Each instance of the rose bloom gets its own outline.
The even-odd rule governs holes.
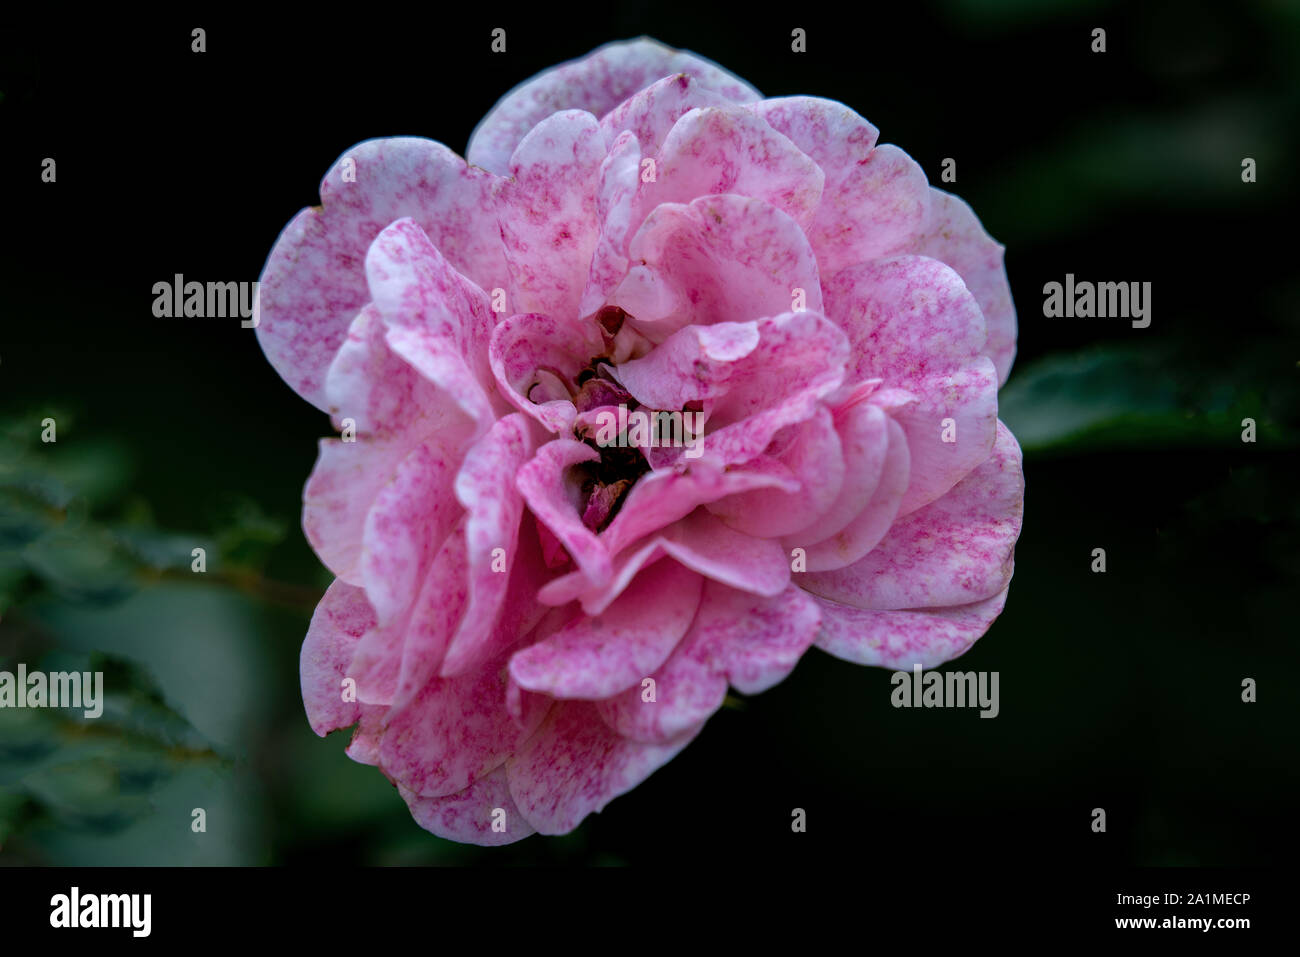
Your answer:
[[[464,161],[441,143],[417,138],[372,139],[347,151],[321,181],[321,206],[303,210],[282,232],[260,277],[258,338],[272,365],[301,396],[330,415],[342,437],[325,439],[304,493],[304,533],[335,579],[315,611],[300,658],[303,701],[316,733],[357,726],[346,753],[390,778],[422,828],[457,841],[491,845],[570,830],[680,752],[721,705],[729,687],[753,695],[781,681],[813,644],[847,661],[896,669],[936,666],[965,652],[1005,605],[1024,500],[1020,448],[997,418],[997,390],[1014,360],[1016,321],[999,246],[962,200],[929,186],[920,166],[843,103],[803,96],[769,99],[711,62],[645,39],[608,45],[517,86],[477,126]]]

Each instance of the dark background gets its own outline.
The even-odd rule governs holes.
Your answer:
[[[6,249],[0,263],[0,478],[7,496],[0,540],[0,667],[86,661],[107,671],[114,705],[94,730],[49,713],[0,722],[0,864],[263,863],[822,863],[959,862],[974,876],[1007,863],[1221,865],[1291,863],[1297,830],[1296,469],[1298,336],[1294,172],[1300,114],[1300,6],[1282,3],[1052,3],[964,1],[780,14],[657,2],[458,14],[349,7],[280,22],[218,14],[49,20],[0,39],[0,128]],[[804,93],[843,100],[919,161],[933,182],[968,199],[1005,254],[1020,321],[1019,358],[1002,395],[1002,415],[1025,447],[1026,514],[1007,611],[954,669],[1000,672],[1001,714],[892,709],[888,671],[859,668],[812,650],[783,685],[722,710],[681,755],[572,834],[493,849],[458,846],[421,832],[383,776],[344,757],[345,733],[317,740],[302,714],[296,659],[315,602],[329,581],[298,529],[301,491],[329,422],[281,382],[239,320],[154,318],[152,286],[178,273],[197,281],[254,281],[282,226],[318,198],[319,178],[348,146],[379,135],[426,135],[462,152],[475,123],[517,82],[607,42],[644,34],[710,58],[772,96]],[[1080,280],[1152,282],[1153,324],[1043,318],[1042,285],[1070,272]],[[189,574],[192,546],[208,548],[208,577]],[[38,442],[44,416],[58,418],[58,444]],[[807,29],[807,54],[790,52],[791,28]],[[793,807],[807,809],[808,833],[790,833]],[[957,159],[957,183],[940,183],[942,158]],[[507,53],[490,53],[490,31],[507,29]],[[1257,159],[1258,182],[1241,182],[1242,158]],[[193,27],[207,30],[207,53],[190,52]],[[207,810],[207,833],[189,830],[193,807]],[[1091,53],[1092,28],[1107,29],[1107,52]],[[57,183],[40,182],[44,157],[57,159]],[[1095,547],[1107,549],[1107,573],[1089,571]],[[1107,833],[1091,832],[1092,808],[1107,810]],[[1240,441],[1245,416],[1257,419],[1258,442]],[[1245,677],[1258,681],[1258,703],[1240,701]]]

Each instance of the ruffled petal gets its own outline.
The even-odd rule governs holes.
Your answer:
[[[571,831],[590,813],[600,811],[614,798],[632,789],[683,749],[700,729],[698,725],[669,742],[654,745],[634,742],[616,733],[601,719],[595,703],[584,701],[558,702],[534,737],[504,765],[512,797],[530,824],[541,834],[561,834]]]
[[[944,496],[896,521],[878,545],[859,562],[838,570],[803,575],[799,583],[811,592],[840,603],[880,610],[928,608],[972,604],[1004,590],[1010,580],[1014,547],[1022,525],[1024,485],[1020,449],[1013,435],[999,422],[995,447],[991,455]]]
[[[256,336],[271,363],[294,390],[318,408],[326,410],[325,375],[355,315],[371,299],[363,267],[368,247],[384,227],[400,218],[411,217],[456,269],[485,288],[504,284],[507,276],[492,197],[493,175],[470,166],[440,143],[414,137],[370,140],[353,147],[338,160],[321,182],[322,205],[302,210],[281,233],[261,275],[258,287]]]
[[[684,72],[733,102],[751,102],[760,98],[759,92],[713,62],[686,51],[675,50],[645,37],[630,41],[610,43],[581,58],[544,71],[508,92],[477,126],[470,139],[467,156],[470,163],[504,175],[510,157],[524,136],[547,116],[563,110],[580,109],[601,116],[661,78]]]

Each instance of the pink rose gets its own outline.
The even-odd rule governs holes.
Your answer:
[[[1006,601],[1024,499],[1019,445],[997,418],[997,391],[1013,360],[1017,327],[1001,253],[965,202],[930,187],[920,167],[844,104],[810,97],[767,98],[705,59],[644,40],[609,45],[531,80],[507,94],[473,133],[466,162],[437,142],[409,137],[367,141],[349,150],[321,181],[322,206],[303,210],[282,233],[261,276],[258,337],[271,363],[299,394],[330,415],[342,438],[325,439],[305,492],[304,532],[336,579],[315,611],[301,657],[306,712],[318,734],[357,725],[347,753],[393,780],[421,827],[453,840],[491,844],[568,831],[676,755],[720,706],[729,685],[749,695],[780,682],[812,644],[849,661],[903,670],[960,656],[990,625]]]

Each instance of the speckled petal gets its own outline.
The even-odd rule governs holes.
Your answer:
[[[512,316],[496,327],[490,343],[490,364],[499,391],[514,407],[534,418],[551,432],[564,433],[571,429],[577,410],[569,398],[557,398],[539,402],[530,401],[529,391],[537,382],[538,370],[555,370],[571,380],[604,348],[600,333],[595,324],[525,313]]]
[[[584,575],[594,582],[608,579],[611,567],[610,557],[604,545],[595,534],[582,523],[577,506],[578,486],[567,481],[566,474],[571,467],[579,463],[597,460],[600,454],[588,445],[569,439],[558,439],[541,447],[532,459],[518,471],[516,479],[517,486],[531,511],[565,547]]]
[[[633,133],[623,132],[615,138],[602,162],[598,175],[597,215],[600,227],[585,288],[578,312],[582,316],[592,315],[606,303],[609,295],[622,279],[628,268],[627,245],[633,230],[640,223],[633,221],[641,172],[640,164],[642,155],[640,146]]]
[[[642,181],[637,204],[647,212],[662,203],[689,203],[698,197],[730,193],[761,200],[785,213],[805,228],[812,222],[823,194],[824,175],[820,167],[796,145],[748,108],[732,106],[696,108],[685,113],[672,127],[660,148],[654,181]]]
[[[618,514],[601,535],[611,554],[616,554],[639,539],[683,518],[698,506],[732,495],[760,488],[769,488],[795,492],[799,486],[794,477],[743,470],[729,470],[717,463],[703,458],[690,464],[687,470],[676,469],[650,473],[641,477],[627,494]]]
[[[1002,591],[1010,580],[1014,546],[1021,529],[1024,488],[1020,449],[1010,431],[999,422],[997,442],[992,455],[941,498],[896,521],[879,545],[861,560],[843,569],[804,575],[799,582],[811,592],[842,603],[879,610],[927,608],[970,604]]]
[[[300,678],[305,707],[311,728],[320,736],[358,723],[364,706],[357,702],[344,700],[344,682],[358,639],[376,625],[374,612],[367,601],[363,590],[337,579],[326,591],[313,615],[300,655]]]
[[[256,335],[271,364],[301,396],[325,411],[325,374],[355,315],[372,298],[367,288],[364,261],[368,247],[383,228],[399,218],[412,217],[455,268],[486,288],[505,283],[506,271],[491,193],[494,177],[482,169],[474,169],[440,143],[418,138],[391,138],[362,142],[340,157],[321,182],[322,206],[302,210],[281,233],[260,277],[257,306],[259,318]]]
[[[756,537],[777,538],[810,526],[829,510],[838,498],[846,473],[842,446],[829,409],[821,405],[808,420],[783,430],[791,434],[788,439],[779,432],[773,443],[784,447],[774,457],[787,467],[800,483],[799,491],[789,492],[780,489],[762,488],[737,494],[709,504],[707,509],[733,529]]]
[[[786,540],[788,546],[805,548],[805,572],[811,572],[841,568],[857,561],[875,547],[891,526],[898,513],[903,498],[909,485],[911,467],[908,439],[901,426],[886,416],[887,448],[879,479],[866,506],[840,531],[816,543],[800,547],[794,539]]]
[[[483,668],[456,678],[435,678],[423,685],[407,703],[391,710],[387,718],[380,751],[380,764],[385,773],[403,788],[420,797],[442,797],[460,791],[497,768],[534,732],[545,716],[546,708],[530,706],[523,727],[516,723],[506,707],[506,658],[505,654]],[[545,701],[541,698],[533,698],[530,705]]]
[[[912,394],[918,401],[893,415],[908,435],[912,478],[899,512],[904,515],[939,497],[990,454],[996,432],[997,384],[992,362],[982,354],[986,337],[982,312],[958,274],[948,266],[927,257],[905,256],[853,266],[837,274],[826,286],[827,314],[840,325],[851,341],[854,359],[849,370],[849,381],[877,377]],[[952,431],[945,428],[946,419],[952,419]]]
[[[711,90],[687,74],[679,73],[662,79],[637,92],[602,117],[600,124],[608,142],[613,143],[620,134],[629,132],[634,135],[644,155],[653,157],[658,154],[665,139],[678,120],[692,109],[731,106],[732,102],[722,95]]]
[[[786,677],[815,638],[821,614],[814,599],[792,585],[775,597],[761,597],[708,581],[692,629],[661,668],[654,673],[654,701],[645,700],[649,689],[642,683],[597,704],[601,715],[617,733],[640,742],[661,743],[671,741],[714,713],[723,702],[729,682],[746,693],[760,693]]]
[[[1004,246],[990,237],[969,205],[959,197],[931,187],[931,210],[926,226],[909,251],[940,260],[957,271],[978,302],[985,319],[988,337],[983,353],[992,358],[997,369],[999,386],[1005,383],[1016,354],[1017,320],[1004,263]]]
[[[469,450],[455,480],[455,497],[466,510],[466,544],[468,599],[467,609],[447,651],[449,656],[454,649],[458,658],[448,667],[444,661],[443,673],[458,671],[492,635],[507,600],[524,502],[513,479],[534,448],[529,421],[518,412],[497,421],[484,437]],[[525,605],[525,596],[521,595],[514,602]]]
[[[485,846],[500,846],[510,844],[536,833],[512,800],[504,768],[499,768],[490,774],[477,780],[465,790],[445,797],[421,798],[398,787],[415,821],[424,829],[444,839]]]
[[[627,792],[676,755],[690,742],[701,726],[689,729],[680,736],[665,744],[648,744],[631,741],[612,730],[601,718],[594,703],[585,701],[564,701],[553,708],[538,733],[505,766],[512,797],[529,822],[541,834],[562,834],[573,830],[588,814],[602,810],[613,798]]]
[[[735,103],[751,102],[760,98],[758,91],[714,63],[689,52],[672,49],[645,37],[634,40],[610,43],[581,58],[543,72],[511,90],[492,109],[471,135],[466,157],[471,163],[504,175],[511,155],[526,133],[546,117],[561,110],[583,109],[600,117],[655,81],[683,72]]]
[[[416,222],[404,218],[382,230],[366,255],[366,274],[374,304],[388,328],[386,340],[391,349],[454,398],[469,417],[477,423],[480,434],[489,426],[496,413],[487,391],[493,382],[488,363],[488,341],[494,324],[486,293],[452,268]]]
[[[913,159],[893,145],[876,146],[860,164],[849,167],[842,179],[825,191],[814,221],[807,232],[824,277],[830,276],[850,266],[907,252],[930,218],[931,192],[923,170]]]
[[[643,571],[603,616],[580,617],[548,638],[516,653],[510,660],[510,673],[523,688],[563,698],[603,698],[621,691],[660,667],[685,633],[699,606],[702,578],[675,562],[663,561]]]
[[[379,493],[366,518],[363,536],[362,575],[367,594],[381,625],[388,625],[402,617],[411,606],[427,572],[435,550],[445,539],[462,513],[452,494],[458,458],[435,437],[416,446],[396,468],[390,481]]]
[[[574,109],[547,117],[526,135],[511,158],[510,177],[498,181],[497,194],[501,234],[511,278],[506,313],[534,312],[559,318],[576,317],[599,233],[597,198],[601,168],[606,155],[605,141],[594,115]]]
[[[813,522],[786,536],[784,544],[788,547],[804,547],[823,540],[840,532],[867,507],[879,483],[883,471],[888,443],[888,426],[885,414],[878,408],[865,402],[834,414],[834,423],[838,433],[843,459],[843,479],[840,490],[833,504]]]
[[[797,290],[803,290],[804,307],[813,313],[822,309],[822,295],[816,260],[804,234],[792,218],[764,201],[736,195],[703,196],[685,205],[670,203],[655,208],[630,241],[629,259],[635,263],[609,299],[634,318],[635,328],[657,343],[684,326],[728,321],[741,322],[790,311],[796,304]]]
[[[815,644],[829,653],[856,664],[910,671],[916,663],[925,668],[932,668],[958,657],[986,632],[1005,606],[1008,588],[995,595],[973,604],[932,609],[882,611],[866,610],[818,598],[823,621]]]

